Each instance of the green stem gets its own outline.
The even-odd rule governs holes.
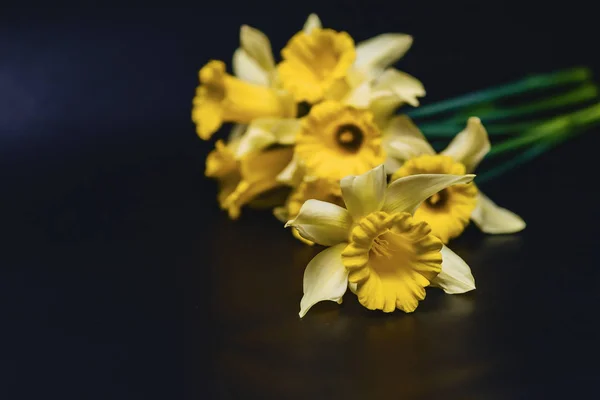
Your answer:
[[[573,131],[585,128],[593,124],[600,122],[600,102],[585,109],[562,116],[554,118],[535,127],[527,131],[522,135],[502,142],[493,146],[489,153],[487,154],[486,159],[492,158],[498,155],[524,146],[543,139],[545,141],[563,140]]]
[[[486,129],[489,135],[497,135],[522,134],[525,136],[539,130],[558,129],[561,125],[566,123],[578,125],[583,122],[582,118],[593,110],[595,106],[549,119],[541,119],[530,121],[513,123],[497,124],[486,124]],[[430,123],[428,124],[421,124],[420,128],[428,138],[451,138],[464,129],[465,124],[435,123]],[[535,139],[531,138],[520,138],[526,143]],[[509,139],[503,143],[514,141],[519,144],[519,140],[513,139]],[[548,135],[548,131],[541,134]]]
[[[433,138],[451,138],[465,128],[466,123],[460,124],[432,123],[430,124],[422,124],[420,127],[426,137]],[[532,128],[548,120],[538,120],[536,121],[531,121],[516,123],[512,123],[489,125],[485,125],[488,134],[493,135],[503,135],[520,133],[524,131]]]
[[[493,121],[524,116],[530,114],[552,110],[581,103],[596,98],[599,89],[592,83],[587,83],[564,94],[553,96],[543,100],[520,106],[509,108],[504,108],[494,109],[487,111],[480,112],[477,116],[481,118],[485,123],[489,123]],[[447,122],[462,123],[471,115],[465,112],[464,114],[448,120]]]
[[[588,68],[575,68],[572,69],[528,77],[516,82],[486,89],[450,99],[417,108],[405,113],[412,118],[419,118],[431,116],[440,113],[454,110],[480,103],[486,102],[519,94],[533,90],[537,90],[550,87],[560,86],[571,83],[585,81],[592,75]]]

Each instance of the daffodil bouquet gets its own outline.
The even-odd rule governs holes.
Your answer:
[[[514,233],[526,228],[521,217],[495,204],[473,184],[473,173],[485,156],[534,145],[516,160],[524,160],[561,140],[576,126],[580,127],[600,119],[598,106],[521,126],[523,133],[492,145],[486,129],[474,110],[493,121],[590,99],[596,95],[595,86],[586,83],[589,76],[579,70],[523,82],[423,107],[398,115],[397,110],[404,105],[416,107],[426,91],[419,80],[392,67],[409,49],[413,37],[398,33],[383,34],[356,44],[348,33],[325,28],[314,13],[281,51],[281,61],[276,64],[268,38],[255,28],[241,26],[240,46],[233,54],[233,75],[228,74],[223,61],[211,60],[199,72],[200,82],[193,103],[192,119],[201,138],[208,141],[226,122],[234,124],[227,138],[218,140],[206,160],[206,176],[219,180],[218,202],[233,220],[239,217],[243,206],[268,207],[304,243],[330,246],[315,257],[305,270],[301,317],[319,300],[340,301],[348,286],[368,309],[414,311],[428,286],[439,286],[448,293],[462,293],[476,288],[468,265],[444,245],[461,234],[471,220],[485,233]],[[572,91],[550,103],[541,101],[514,109],[497,107],[496,100],[512,95],[569,82],[589,85],[574,96]],[[442,115],[452,111],[450,118],[423,122],[425,136],[412,120]],[[493,124],[495,133],[513,132],[505,126],[504,130]],[[497,175],[498,167],[487,172]],[[433,146],[426,137],[434,139]]]

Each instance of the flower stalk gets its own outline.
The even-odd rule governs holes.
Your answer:
[[[410,117],[415,119],[434,116],[443,113],[457,110],[475,105],[502,99],[511,96],[519,95],[527,92],[536,91],[553,87],[558,87],[570,84],[587,81],[591,76],[591,71],[587,68],[580,67],[546,74],[542,74],[528,77],[513,83],[498,86],[471,93],[454,98],[427,105],[407,112]]]
[[[497,108],[491,107],[486,110],[473,113],[463,113],[459,116],[438,122],[424,123],[420,125],[426,136],[433,138],[439,138],[452,137],[459,128],[460,130],[462,122],[471,115],[478,115],[485,124],[489,135],[516,135],[543,123],[548,119],[531,120],[523,122],[516,122],[494,123],[496,121],[509,120],[513,118],[523,117],[537,113],[547,112],[584,103],[596,98],[598,93],[598,88],[592,83],[587,83],[564,94],[560,95],[511,108]]]

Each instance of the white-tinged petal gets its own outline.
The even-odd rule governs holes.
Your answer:
[[[304,33],[309,34],[313,29],[318,28],[322,28],[322,24],[317,14],[311,13],[308,17],[304,25],[303,29]]]
[[[352,106],[356,108],[361,108],[365,109],[369,108],[370,103],[371,99],[371,86],[369,82],[364,82],[352,90],[350,93],[343,101],[346,104]]]
[[[347,210],[334,204],[313,199],[309,199],[303,204],[296,218],[287,222],[285,227],[295,227],[300,235],[306,239],[319,244],[327,246],[332,246],[347,241],[349,236],[353,221],[351,216]]]
[[[426,154],[431,155],[435,154],[434,150],[421,132],[408,116],[404,115],[393,117],[383,130],[382,134],[383,138],[383,145],[388,157],[392,157],[401,162],[405,162],[411,158]]]
[[[275,64],[270,42],[266,35],[260,31],[247,25],[243,25],[240,30],[240,36],[241,48],[247,53],[250,58],[254,59],[263,70],[267,72],[273,71],[275,67]]]
[[[363,174],[356,176],[347,176],[342,179],[340,183],[343,198],[348,211],[352,216],[356,220],[373,212],[381,210],[385,197],[387,182],[387,178],[384,167],[385,166],[381,165]]]
[[[371,91],[369,110],[374,114],[374,122],[381,127],[385,127],[390,119],[394,117],[396,110],[405,102],[395,94],[389,90]]]
[[[234,124],[231,129],[228,138],[228,142],[238,141],[241,140],[241,139],[247,128],[247,124]]]
[[[475,289],[475,281],[470,268],[463,259],[447,247],[443,246],[441,251],[442,255],[442,271],[431,282],[431,286],[442,288],[447,294],[455,294],[464,293]]]
[[[304,273],[303,286],[303,296],[300,303],[300,309],[299,316],[302,318],[314,304],[326,300],[340,303],[345,292],[348,286],[348,273],[342,262],[341,254],[347,243],[342,243],[324,250],[315,256],[307,266]]]
[[[248,127],[246,132],[241,139],[235,155],[240,158],[249,153],[261,150],[273,144],[290,145],[294,144],[297,133],[300,127],[300,120],[293,118],[261,118],[252,121]]]
[[[483,232],[491,234],[505,234],[519,232],[525,228],[526,224],[520,216],[504,208],[498,206],[489,198],[480,192],[478,198],[477,205],[471,216],[471,218],[475,223]]]
[[[384,162],[384,167],[386,174],[387,175],[391,175],[399,169],[403,164],[403,163],[394,158],[387,156]],[[384,149],[387,151],[387,150],[384,145]]]
[[[302,181],[304,177],[304,170],[298,158],[294,156],[291,161],[280,173],[276,178],[277,181],[292,187],[298,186]]]
[[[352,293],[356,294],[357,290],[358,283],[349,282],[348,287]]]
[[[258,62],[248,55],[246,51],[239,47],[234,53],[233,58],[233,71],[236,76],[242,80],[252,83],[265,86],[269,86],[269,73],[264,70],[258,63]]]
[[[410,212],[412,215],[422,202],[434,194],[450,186],[457,184],[465,184],[471,182],[475,176],[471,174],[465,175],[435,174],[420,174],[404,177],[396,180],[389,185],[387,190],[384,203],[382,210],[391,213]]]
[[[400,59],[408,50],[411,47],[413,40],[412,36],[404,34],[389,33],[387,34],[382,34],[364,41],[357,44],[356,49],[356,59],[354,67],[364,72],[372,78],[379,76],[385,69]]]
[[[476,117],[469,118],[465,129],[456,135],[449,145],[441,154],[449,156],[465,165],[468,173],[474,171],[477,166],[484,157],[489,151],[491,146],[487,132],[480,119]]]
[[[419,103],[418,98],[425,96],[426,92],[422,83],[414,77],[408,74],[393,68],[391,68],[384,71],[378,79],[376,84],[374,87],[374,91],[389,90],[401,99],[403,103],[407,103],[414,107],[418,107]]]

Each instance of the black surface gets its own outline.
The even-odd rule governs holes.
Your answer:
[[[198,140],[189,118],[198,69],[210,58],[230,60],[242,22],[261,28],[272,38],[274,48],[279,50],[312,10],[318,12],[327,26],[348,31],[358,40],[391,30],[414,34],[416,43],[398,67],[422,79],[428,91],[427,102],[518,78],[524,75],[577,65],[597,66],[592,15],[581,3],[533,7],[507,3],[429,4],[339,2],[290,4],[223,3],[193,8],[98,8],[80,3],[70,7],[4,10],[0,21],[0,166],[2,171],[0,281],[1,320],[0,399],[62,398],[67,399],[292,398],[448,398],[503,399],[594,395],[599,371],[596,360],[598,289],[597,232],[599,195],[596,189],[598,131],[593,131],[482,187],[494,201],[522,215],[529,225],[523,234],[505,237],[484,236],[473,228],[450,246],[470,263],[479,285],[475,293],[450,297],[432,288],[415,313],[383,315],[362,309],[350,293],[341,306],[331,303],[317,305],[302,321],[297,317],[303,270],[315,251],[296,242],[269,213],[245,212],[239,222],[231,222],[216,208],[214,183],[203,179],[204,159],[211,145]]]

